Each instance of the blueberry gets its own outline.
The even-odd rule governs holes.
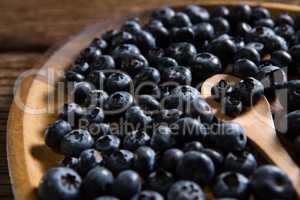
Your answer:
[[[192,58],[190,63],[191,69],[193,76],[198,81],[204,80],[213,75],[221,72],[222,68],[222,66],[219,59],[215,56],[213,54],[204,52],[205,53],[200,53],[196,55]]]
[[[216,7],[212,10],[211,14],[213,18],[220,17],[227,18],[230,14],[230,10],[225,6],[218,6]]]
[[[75,126],[78,121],[83,115],[84,112],[83,111],[82,107],[75,103],[68,103],[70,104],[66,104],[63,106],[63,110],[60,114],[60,118],[70,123],[72,125],[70,126]]]
[[[166,54],[170,57],[175,59],[180,65],[184,65],[188,64],[190,60],[197,52],[197,51],[194,45],[190,43],[185,42],[182,42],[178,43],[174,43],[169,46],[166,50]]]
[[[248,23],[244,22],[239,22],[241,23],[238,23],[235,29],[235,34],[238,36],[243,37],[248,33],[250,32],[252,28]]]
[[[163,155],[161,161],[161,165],[163,169],[168,171],[171,172],[175,172],[177,166],[179,162],[182,158],[184,154],[180,149],[172,148],[167,150],[163,153]]]
[[[94,141],[89,132],[85,130],[79,129],[75,130],[74,130],[65,135],[62,140],[60,146],[60,151],[66,156],[78,157],[83,151],[90,148],[94,145]]]
[[[291,56],[294,63],[299,63],[300,61],[300,44],[299,44],[292,46],[289,50],[289,52]]]
[[[235,56],[235,58],[236,60],[241,59],[247,59],[253,62],[257,65],[260,63],[261,59],[261,57],[259,53],[255,48],[245,47],[239,50]]]
[[[179,141],[183,142],[185,141],[202,140],[206,137],[207,133],[206,127],[201,123],[197,120],[187,117],[186,117],[178,120],[175,124],[176,126],[174,132],[177,133],[177,138],[178,136]]]
[[[259,71],[259,70],[256,64],[250,60],[246,59],[239,59],[234,63],[233,70],[233,74],[240,77],[256,77]]]
[[[163,22],[165,26],[169,26],[170,25],[170,21],[175,15],[175,11],[171,8],[167,7],[163,7],[163,8],[157,10],[152,13],[152,18],[159,20]]]
[[[245,151],[242,152],[232,153],[230,153],[228,154],[225,159],[224,166],[225,170],[230,171],[232,171],[240,173],[246,176],[250,176],[255,170],[257,166],[257,163],[255,158],[253,154]]]
[[[134,159],[134,155],[131,151],[120,149],[122,150],[117,150],[112,153],[107,159],[105,163],[106,166],[115,173],[118,173],[124,170],[130,169],[132,167]]]
[[[213,149],[206,148],[202,148],[198,150],[201,151],[199,152],[206,154],[212,161],[215,167],[215,172],[217,172],[222,169],[223,165],[224,158],[222,154],[219,152]]]
[[[130,128],[139,129],[145,128],[147,125],[151,123],[152,119],[149,115],[145,114],[145,112],[138,106],[132,106],[126,111],[125,116],[125,120],[128,126],[129,124]]]
[[[220,198],[224,197],[235,198],[243,200],[248,199],[250,195],[249,181],[246,177],[241,174],[234,172],[226,172],[221,174],[217,177],[216,182],[213,187],[213,193],[216,198]]]
[[[129,199],[138,193],[141,189],[141,180],[139,176],[135,171],[129,170],[125,170],[118,175],[114,181],[112,188],[112,194],[115,196],[120,198],[121,199]]]
[[[102,54],[101,50],[95,47],[88,47],[82,51],[79,56],[75,62],[75,63],[80,64],[78,63],[86,62],[90,65],[92,66],[94,62],[98,60],[98,59]]]
[[[177,61],[172,58],[168,57],[162,57],[158,59],[156,67],[161,71],[166,68],[176,66],[178,65]]]
[[[161,126],[157,127],[151,138],[150,143],[151,147],[157,151],[159,151],[161,152],[167,149],[168,149],[173,146],[175,142],[172,134],[173,134],[170,128],[166,126],[160,125]]]
[[[85,76],[88,74],[89,74],[90,70],[91,70],[90,65],[86,62],[82,62],[84,63],[79,63],[74,65],[72,69],[73,71],[82,75]]]
[[[139,19],[136,18],[136,19],[129,20],[124,23],[121,28],[121,31],[125,31],[130,33],[134,33],[141,30],[141,26],[139,22]]]
[[[83,181],[83,188],[84,195],[86,199],[92,199],[96,197],[109,194],[114,180],[113,174],[107,169],[103,167],[98,166],[89,171],[87,175],[85,177]]]
[[[231,152],[240,151],[244,149],[246,147],[247,139],[244,129],[237,123],[231,122],[226,122],[219,124],[215,133],[209,135],[209,136],[214,138],[214,142],[217,148],[218,148],[225,152]]]
[[[92,71],[95,70],[112,70],[116,68],[114,60],[111,56],[107,55],[102,55],[98,57],[97,60],[94,61],[91,65]]]
[[[217,85],[213,86],[211,90],[211,93],[214,99],[218,101],[221,101],[226,96],[233,91],[233,86],[232,86],[224,80],[220,80]]]
[[[153,20],[146,26],[146,30],[148,31],[155,37],[156,41],[156,45],[160,47],[167,47],[169,43],[170,40],[169,35],[170,35],[169,30],[165,27],[161,21],[157,20]]]
[[[178,181],[173,184],[168,192],[167,196],[167,200],[204,200],[205,198],[204,194],[200,186],[194,182],[190,181]]]
[[[287,13],[281,13],[276,19],[276,24],[280,25],[283,24],[287,24],[293,26],[294,26],[295,23],[293,18]]]
[[[111,44],[113,48],[114,48],[120,45],[124,44],[129,43],[133,44],[134,42],[134,38],[132,34],[125,31],[122,31],[118,33],[113,36],[111,40]]]
[[[218,36],[224,34],[228,33],[230,30],[230,25],[228,21],[225,18],[219,17],[215,18],[214,17],[211,21],[212,26],[213,24],[215,34]]]
[[[164,200],[163,196],[157,192],[153,191],[150,191],[144,190],[133,197],[132,200]]]
[[[279,51],[272,52],[271,57],[271,62],[275,64],[276,66],[283,67],[288,67],[292,62],[292,58],[290,54],[286,51],[282,50],[277,50]]]
[[[112,52],[113,57],[117,57],[122,54],[124,53],[127,54],[127,53],[132,54],[140,54],[140,50],[139,49],[136,45],[132,44],[123,44],[121,45],[116,47]]]
[[[121,141],[120,140],[117,136],[113,135],[104,135],[100,137],[96,140],[95,145],[95,149],[99,150],[100,152],[111,153],[117,150],[120,146]]]
[[[193,151],[199,151],[204,148],[203,147],[203,146],[200,142],[196,141],[192,141],[192,142],[185,143],[183,149],[184,152]]]
[[[73,71],[74,70],[68,70],[67,72],[66,70],[65,76],[66,77],[64,77],[66,81],[73,82],[79,82],[83,81],[85,77],[82,75],[78,73]]]
[[[170,19],[169,23],[171,27],[187,27],[192,25],[192,23],[188,15],[182,12],[178,12]]]
[[[171,82],[179,84],[184,85],[191,83],[192,79],[192,75],[190,70],[188,68],[181,66],[175,66],[167,68],[162,72],[161,77],[162,75],[162,81],[167,82]]]
[[[80,198],[80,189],[82,181],[79,175],[73,170],[69,168],[63,167],[57,167],[49,170],[42,178],[38,188],[38,195],[40,199],[45,200],[61,199],[68,200],[75,200]]]
[[[147,51],[156,47],[156,41],[152,34],[150,32],[142,30],[138,31],[136,31],[133,35],[135,39],[135,42],[134,42],[139,48],[142,52],[146,53]]]
[[[293,27],[287,24],[283,24],[281,25],[280,25],[276,27],[275,28],[274,30],[276,34],[282,37],[286,40],[289,41],[295,33],[295,31]]]
[[[150,136],[145,132],[141,130],[136,131],[128,132],[123,141],[123,146],[125,149],[132,150],[136,150],[138,147],[143,146],[148,146],[150,143]]]
[[[252,20],[256,21],[262,19],[270,18],[271,16],[271,15],[268,9],[261,7],[257,7],[253,9],[252,14],[251,16]]]
[[[78,82],[80,83],[76,83],[73,92],[74,102],[78,104],[83,105],[85,106],[89,104],[91,100],[91,91],[93,90],[93,86],[88,82]]]
[[[153,190],[165,195],[169,189],[172,184],[174,183],[175,179],[172,174],[168,172],[161,169],[158,170],[150,174],[145,181],[145,188],[149,190]]]
[[[101,137],[102,136],[111,134],[112,132],[110,125],[105,123],[93,123],[95,124],[91,124],[89,128],[89,131],[91,135],[95,140]]]
[[[95,200],[120,200],[116,198],[117,197],[109,196],[101,196],[94,199]]]
[[[107,114],[114,115],[122,114],[126,110],[133,104],[133,99],[132,95],[127,92],[122,91],[120,92],[116,92],[110,95],[107,101],[106,102],[105,109],[107,112]]]
[[[154,170],[155,169],[156,159],[156,155],[155,151],[151,148],[146,146],[141,146],[136,150],[135,155],[134,162],[133,166],[135,170],[141,174],[148,174]]]
[[[247,107],[255,105],[260,99],[263,96],[264,92],[264,87],[261,82],[255,79],[250,77],[240,81],[237,86],[240,96],[243,106],[247,106]]]
[[[214,37],[215,33],[214,28],[210,23],[206,22],[202,22],[202,23],[197,24],[193,26],[193,27],[195,34],[195,45],[196,43],[198,48],[199,47],[198,45],[204,44],[205,41],[209,41]]]
[[[170,35],[172,42],[178,43],[179,42],[186,42],[193,43],[195,35],[194,30],[190,27],[184,27],[180,28],[175,28],[171,29]]]
[[[231,39],[223,35],[222,35],[217,38],[211,41],[211,42],[208,47],[208,51],[210,52],[219,58],[222,64],[225,65],[231,61],[231,59],[232,61],[237,50],[237,48],[235,42]]]
[[[99,123],[103,122],[104,118],[104,114],[103,110],[99,107],[92,107],[88,108],[86,112],[85,117],[88,121],[90,123]]]
[[[176,172],[177,176],[178,176],[183,179],[190,180],[203,184],[207,184],[211,181],[214,176],[215,172],[215,168],[213,163],[211,159],[205,154],[195,151],[189,151],[184,154],[177,167]]]
[[[293,140],[299,135],[300,127],[298,122],[300,121],[300,113],[297,109],[296,111],[291,112],[286,115],[287,125],[287,129],[285,135],[285,137],[291,140]]]
[[[251,42],[247,44],[246,47],[257,49],[255,50],[260,53],[261,56],[263,54],[264,46],[262,43],[258,42]]]
[[[119,69],[124,71],[127,72],[132,75],[136,74],[142,69],[148,66],[148,62],[145,57],[140,54],[135,54],[129,53],[125,52],[127,53],[123,53],[116,56],[115,59],[116,65],[118,68]]]
[[[222,100],[222,111],[227,115],[231,117],[235,117],[239,115],[242,111],[243,109],[242,105],[242,101],[237,97],[236,96],[238,95],[233,95],[231,94],[227,96]]]
[[[121,72],[115,72],[111,74],[107,78],[105,84],[106,91],[107,91],[111,94],[118,91],[124,91],[129,92],[132,88],[133,85],[132,80],[129,75],[126,74]]]
[[[106,78],[106,77],[103,71],[99,70],[95,70],[91,72],[90,72],[87,77],[87,80],[91,83],[92,83],[95,88],[100,89],[104,89],[104,85]]]
[[[98,107],[103,108],[105,104],[109,97],[107,93],[103,90],[92,90],[90,96],[91,94],[91,102],[90,106],[94,106]]]
[[[134,84],[136,93],[137,94],[143,93],[146,90],[152,89],[160,82],[161,76],[160,78],[160,73],[157,69],[150,67],[146,67],[142,69],[141,70],[139,73],[137,73],[133,79]]]
[[[262,26],[266,27],[273,28],[275,24],[273,20],[269,18],[262,18],[264,19],[260,19],[254,22],[254,26]]]
[[[204,8],[197,5],[190,5],[185,8],[184,11],[190,18],[192,23],[195,24],[205,21],[208,21],[210,19],[210,15],[208,11]]]
[[[260,199],[292,199],[293,197],[293,188],[291,183],[286,174],[276,167],[271,165],[266,165],[259,167],[255,172],[251,180],[251,187],[255,198]]]
[[[249,5],[241,4],[243,5],[238,5],[234,7],[232,11],[230,12],[230,16],[231,20],[235,22],[244,21],[246,22],[249,21],[252,14],[252,10],[250,6]]]
[[[106,42],[107,41],[101,38],[94,38],[90,45],[91,46],[95,47],[101,50],[101,51],[105,51],[108,47],[108,43]]]
[[[97,166],[101,164],[103,160],[101,153],[94,149],[87,149],[82,152],[79,157],[79,161],[78,165],[80,174],[83,176],[84,176],[92,169]]]
[[[67,122],[63,120],[58,120],[53,123],[49,125],[45,131],[44,136],[46,145],[52,149],[57,152],[59,152],[60,148],[60,144],[62,140],[62,139],[67,133],[71,131],[71,125]]]
[[[175,109],[171,109],[169,110],[163,109],[158,112],[153,114],[153,118],[156,123],[162,123],[171,124],[177,121],[182,116],[182,112],[179,110]]]
[[[101,38],[107,42],[108,44],[111,43],[113,37],[115,37],[115,36],[118,32],[117,30],[113,30],[112,29],[105,31],[101,36]]]
[[[137,98],[137,102],[141,109],[147,112],[148,111],[159,111],[160,109],[160,104],[153,96],[149,95],[142,95]]]
[[[275,34],[273,30],[271,28],[267,27],[257,26],[259,27],[254,27],[250,32],[246,34],[245,38],[247,41],[248,42],[259,42],[265,44],[265,43],[268,38],[269,37]]]
[[[270,35],[266,40],[264,44],[265,46],[265,51],[268,52],[272,53],[273,51],[282,50],[287,50],[288,48],[286,40],[282,37],[277,35]]]

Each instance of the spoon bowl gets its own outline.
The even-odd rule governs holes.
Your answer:
[[[242,113],[238,117],[232,118],[226,116],[220,112],[220,104],[212,99],[211,88],[216,85],[217,85],[219,81],[224,80],[230,83],[238,83],[240,79],[234,76],[229,75],[225,74],[218,74],[206,80],[202,85],[201,90],[201,94],[209,103],[213,108],[217,118],[226,121],[232,121],[240,124],[244,129],[246,133],[247,137],[257,148],[272,164],[276,165],[280,168],[287,174],[291,181],[294,187],[298,197],[300,197],[300,170],[296,163],[295,163],[281,144],[277,136],[272,116],[270,105],[266,98],[267,97],[262,96],[260,100],[250,109]]]

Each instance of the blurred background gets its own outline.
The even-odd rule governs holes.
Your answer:
[[[170,5],[178,3],[193,3],[202,1],[188,0],[110,0],[78,0],[74,1],[66,0],[29,0],[25,1],[15,0],[0,0],[0,199],[3,200],[13,199],[7,167],[6,150],[6,125],[7,117],[12,99],[12,90],[15,79],[21,72],[34,66],[35,63],[42,58],[45,52],[52,46],[60,43],[69,36],[78,32],[84,27],[107,19],[140,11],[145,8],[149,9],[153,7],[164,5]],[[285,3],[296,4],[300,4],[300,0],[281,0]]]

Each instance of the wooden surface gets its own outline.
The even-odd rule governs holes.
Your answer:
[[[40,59],[45,51],[54,44],[61,41],[68,36],[77,32],[86,26],[103,20],[109,17],[132,12],[140,9],[141,5],[148,7],[162,5],[167,5],[172,2],[182,2],[182,0],[131,0],[127,1],[123,0],[94,0],[88,1],[79,0],[70,2],[66,0],[46,0],[42,1],[36,0],[27,0],[25,3],[18,0],[1,0],[0,3],[0,199],[3,200],[13,199],[7,167],[6,152],[6,124],[9,107],[12,99],[12,90],[15,78],[23,71],[32,67],[36,61]],[[186,3],[196,1],[190,0],[185,0]],[[288,2],[296,4],[296,0]]]

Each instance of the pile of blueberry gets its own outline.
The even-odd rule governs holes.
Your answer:
[[[210,105],[198,95],[202,81],[218,73],[228,73],[241,77],[243,81],[233,86],[222,80],[213,88],[212,92],[216,100],[225,102],[226,114],[236,116],[246,107],[251,106],[262,95],[266,95],[271,102],[276,96],[277,90],[288,90],[288,108],[292,113],[288,114],[289,121],[287,134],[300,150],[300,112],[294,110],[300,109],[300,80],[286,80],[288,73],[297,74],[300,65],[300,28],[291,16],[285,13],[278,15],[274,21],[266,8],[241,5],[230,8],[220,6],[209,11],[203,7],[192,5],[177,11],[167,7],[154,11],[147,23],[143,24],[137,19],[126,21],[119,30],[106,31],[100,38],[96,38],[89,46],[80,53],[73,66],[65,74],[65,81],[72,90],[68,92],[72,100],[64,106],[58,120],[48,126],[45,132],[45,142],[52,150],[65,156],[58,166],[51,169],[44,175],[38,189],[38,195],[41,200],[80,200],[205,200],[210,193],[216,199],[259,199],[295,199],[293,187],[285,173],[275,166],[262,164],[251,151],[243,128],[238,124],[231,122],[222,122],[217,120]]]

